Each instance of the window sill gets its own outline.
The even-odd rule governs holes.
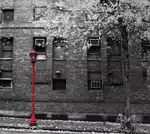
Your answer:
[[[0,78],[0,80],[12,80],[12,78]]]
[[[2,51],[13,51],[13,49],[11,48],[3,48]]]
[[[51,90],[54,92],[62,93],[66,93],[68,91],[66,90]]]
[[[12,60],[14,58],[0,58],[0,60]]]
[[[10,87],[11,88],[2,87],[4,88],[0,87],[0,92],[12,92],[12,88]]]
[[[66,59],[57,58],[53,58],[54,61],[66,61]]]
[[[88,53],[88,55],[101,55],[101,53]]]
[[[93,90],[91,89],[88,90],[89,93],[98,92],[102,92],[102,89],[96,89],[98,90],[94,89]]]
[[[42,60],[47,60],[46,55],[38,55],[37,57],[37,61],[42,61],[40,60],[44,61]]]
[[[124,84],[122,83],[109,83],[111,82],[107,83],[112,86],[122,86]]]
[[[89,61],[101,61],[101,59],[86,59]]]
[[[37,61],[46,61],[48,59],[44,58],[42,59],[37,59]]]
[[[2,21],[2,24],[9,24],[14,22],[14,20],[10,21]]]

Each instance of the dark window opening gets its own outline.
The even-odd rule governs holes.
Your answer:
[[[88,60],[102,59],[101,58],[101,48],[100,41],[98,37],[89,37],[88,40],[88,42],[90,46],[87,50],[87,56]]]
[[[107,116],[107,121],[110,122],[116,122],[117,116]]]
[[[90,46],[90,47],[87,52],[89,54],[99,54],[100,52],[100,46]]]
[[[38,55],[37,59],[42,58],[44,58],[45,60],[46,56],[46,37],[34,37],[33,40],[33,48],[36,52],[37,50]],[[42,56],[42,57],[41,58],[41,56]]]
[[[13,56],[13,37],[2,37],[0,41],[0,58],[12,58]]]
[[[68,116],[65,114],[53,114],[52,116],[52,120],[68,120]]]
[[[64,79],[53,79],[53,90],[66,90],[66,80]]]
[[[10,80],[0,80],[0,88],[11,88],[12,86],[12,81]]]
[[[88,42],[90,45],[89,49],[87,51],[88,54],[95,53],[95,54],[99,54],[101,49],[100,41],[98,37],[89,37],[88,40]]]
[[[13,43],[13,37],[1,37],[1,44],[3,47],[4,48],[8,49],[6,48],[10,49],[8,48],[12,49]]]
[[[2,10],[3,18],[4,23],[5,22],[9,22],[13,21],[14,17],[14,9],[4,9]]]
[[[103,117],[100,115],[86,115],[86,120],[89,121],[104,121]]]
[[[47,114],[41,113],[35,113],[36,120],[37,119],[46,119],[47,118]]]
[[[143,116],[142,124],[143,123],[150,123],[150,116]]]

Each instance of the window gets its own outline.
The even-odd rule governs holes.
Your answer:
[[[109,60],[108,63],[108,78],[109,84],[114,85],[122,85],[123,84],[122,75],[121,61],[113,61]]]
[[[37,7],[37,5],[34,9],[34,19],[35,21],[39,21],[46,20],[46,6]]]
[[[98,90],[102,89],[101,75],[101,73],[99,72],[88,72],[88,89],[91,90]]]
[[[100,41],[98,37],[90,37],[88,40],[88,44],[89,42],[90,46],[87,52],[88,54],[92,53],[96,53],[94,54],[99,53],[100,53],[100,47],[101,49],[100,45]]]
[[[46,59],[46,37],[34,37],[33,40],[34,44],[33,42],[33,48],[36,52],[37,51],[38,54],[37,59],[40,59],[38,60],[42,59]]]
[[[57,38],[55,37],[53,41],[53,57],[54,59],[58,59],[61,60],[59,59],[64,60],[66,58],[65,51],[65,40],[62,38]]]
[[[148,76],[147,78],[148,74],[148,68],[149,64],[150,50],[150,44],[149,40],[145,39],[143,39],[142,42],[142,56],[141,54],[142,58],[142,63],[141,61],[142,69],[143,79],[143,83],[147,82],[148,78],[147,80]]]
[[[0,79],[0,88],[12,88],[12,80],[6,79]]]
[[[121,54],[121,41],[119,39],[115,38],[108,37],[107,40],[107,44],[108,42],[107,46],[108,52],[108,56],[118,55],[119,57]]]
[[[93,90],[95,88],[96,89],[100,89],[101,87],[101,82],[99,81],[89,81],[91,82],[91,86],[90,86]]]
[[[87,53],[88,59],[100,59],[101,57],[101,48],[100,41],[98,37],[90,37],[88,40],[88,42],[91,46],[88,48]]]
[[[1,37],[0,42],[0,64],[1,62],[0,67],[0,88],[12,88],[12,66],[13,50],[13,37]]]
[[[0,41],[0,58],[12,58],[13,56],[13,37],[2,37]]]
[[[100,47],[98,46],[90,46],[90,48],[88,50],[88,54],[100,54]]]
[[[150,44],[149,40],[142,40],[142,61],[143,61],[147,62],[148,60],[149,55],[150,57]]]
[[[64,79],[53,79],[53,90],[66,90],[66,80]]]
[[[9,22],[13,21],[14,17],[14,10],[12,9],[3,9],[2,12],[2,20],[5,22]]]

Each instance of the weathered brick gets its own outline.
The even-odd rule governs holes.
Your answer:
[[[13,53],[13,60],[3,61],[5,60],[0,60],[0,65],[7,69],[12,68],[13,88],[9,91],[0,91],[0,109],[27,111],[31,111],[31,63],[29,57],[29,53],[33,48],[33,37],[47,37],[46,60],[36,62],[35,90],[36,110],[44,112],[49,112],[90,113],[116,113],[121,112],[124,107],[125,95],[125,90],[121,84],[116,86],[108,84],[108,65],[107,48],[106,37],[103,37],[101,43],[101,60],[97,61],[87,61],[87,57],[86,53],[82,48],[82,44],[77,44],[73,46],[69,44],[67,48],[66,60],[53,60],[53,37],[47,33],[46,29],[40,28],[45,25],[45,23],[37,22],[33,21],[33,8],[36,6],[44,6],[51,3],[53,1],[45,0],[44,1],[38,0],[15,0],[13,4],[13,0],[0,0],[0,8],[14,8],[14,21],[9,24],[1,24],[4,29],[0,29],[0,36],[14,36]],[[130,55],[130,73],[131,103],[131,111],[139,114],[147,113],[150,108],[149,104],[150,98],[150,86],[149,82],[150,76],[148,76],[145,84],[143,80],[142,69],[141,62],[141,49],[140,45],[130,41],[132,47],[129,49]],[[103,89],[99,91],[88,91],[88,71],[101,71],[103,85]],[[66,91],[56,91],[52,90],[52,78],[58,78],[55,72],[60,70],[61,74],[60,78],[66,78]],[[145,105],[137,104],[143,101]],[[77,4],[79,1],[72,0]],[[70,5],[74,5],[71,2]]]

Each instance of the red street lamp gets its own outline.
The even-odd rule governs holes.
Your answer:
[[[34,79],[35,73],[35,64],[37,56],[37,52],[35,51],[31,51],[29,54],[32,65],[32,113],[30,121],[30,126],[33,126],[37,124],[36,121],[35,113],[34,106],[35,101],[34,97],[35,93],[34,94],[35,84],[35,79],[34,81],[35,77]]]

